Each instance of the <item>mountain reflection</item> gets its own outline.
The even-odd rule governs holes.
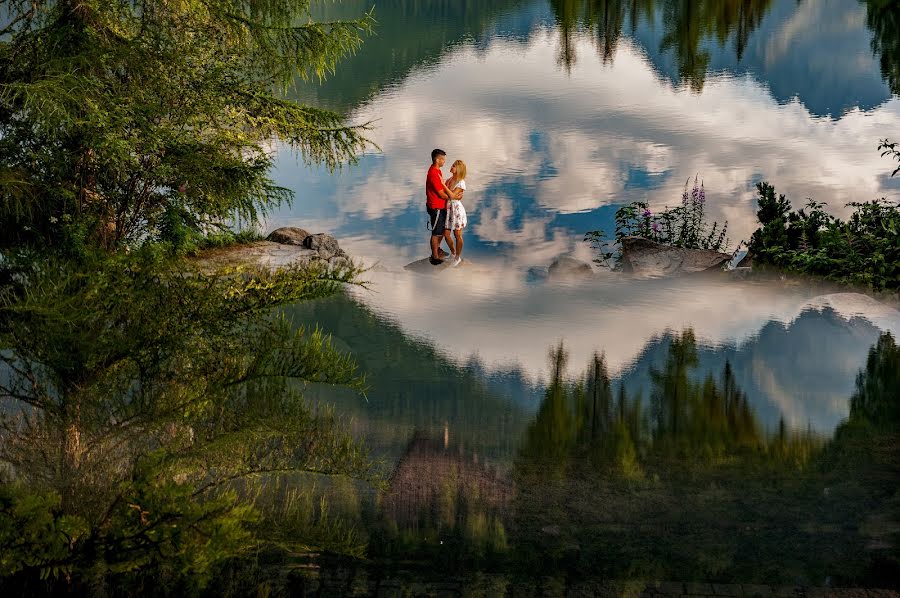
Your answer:
[[[649,400],[627,394],[623,385],[614,389],[602,355],[595,355],[584,374],[574,381],[566,378],[568,356],[561,343],[550,351],[552,378],[509,472],[478,463],[478,457],[447,441],[415,435],[397,466],[381,505],[379,531],[372,537],[374,553],[445,565],[486,567],[518,576],[557,576],[566,579],[668,579],[755,583],[848,584],[896,584],[900,579],[896,484],[898,433],[895,425],[900,421],[900,349],[891,333],[884,333],[873,346],[850,401],[850,415],[830,439],[809,430],[789,430],[784,423],[769,433],[760,425],[728,362],[719,374],[697,380],[698,352],[694,332],[687,328],[670,343],[664,366],[652,371]]]

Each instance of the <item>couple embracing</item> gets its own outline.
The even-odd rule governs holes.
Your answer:
[[[426,178],[426,204],[431,232],[430,246],[431,250],[430,264],[441,265],[448,254],[440,248],[442,238],[447,243],[452,267],[460,264],[463,245],[463,230],[467,224],[467,215],[461,200],[465,191],[466,164],[458,159],[451,166],[451,176],[445,180],[441,170],[446,160],[446,153],[438,148],[431,152],[432,163]]]

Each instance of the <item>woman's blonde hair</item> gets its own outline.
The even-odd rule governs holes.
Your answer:
[[[451,166],[456,168],[456,176],[457,180],[464,180],[466,176],[467,172],[465,163],[461,160],[456,160]]]

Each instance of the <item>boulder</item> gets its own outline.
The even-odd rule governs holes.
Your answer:
[[[305,241],[310,235],[306,230],[295,227],[283,227],[275,230],[267,236],[267,240],[273,242],[281,244],[303,246]]]
[[[336,255],[341,250],[337,240],[330,235],[323,233],[308,235],[304,241],[304,246],[310,249],[320,252],[326,251],[330,254],[329,257]]]
[[[593,276],[594,273],[591,265],[583,261],[567,256],[560,256],[551,263],[548,269],[548,275],[550,279],[563,279],[586,278]]]
[[[349,268],[352,265],[350,260],[348,258],[341,256],[332,256],[328,261],[329,268],[333,270],[341,270]]]
[[[641,237],[626,237],[621,240],[622,250],[621,262],[623,271],[648,276],[662,276],[718,270],[731,259],[730,255],[712,250],[700,249],[689,249],[660,244]]]

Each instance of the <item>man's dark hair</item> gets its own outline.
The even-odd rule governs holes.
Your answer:
[[[440,149],[436,149],[432,150],[431,155],[432,163],[434,163],[437,157],[440,156],[446,156],[446,152],[444,150]]]

